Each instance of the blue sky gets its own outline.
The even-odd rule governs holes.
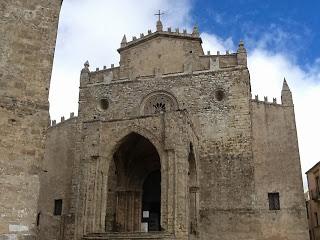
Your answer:
[[[195,24],[200,28],[204,51],[209,50],[213,53],[218,50],[222,53],[228,50],[235,51],[240,38],[244,40],[248,53],[248,66],[251,78],[252,95],[258,94],[260,99],[267,95],[269,99],[277,97],[279,103],[283,79],[285,76],[293,93],[296,116],[302,169],[303,173],[320,160],[318,148],[319,144],[317,136],[320,136],[320,111],[318,106],[320,93],[320,1],[277,0],[223,0],[217,1],[189,0],[140,0],[138,5],[136,1],[128,0],[64,0],[62,7],[49,97],[51,119],[59,120],[61,115],[68,117],[70,112],[78,112],[78,97],[79,75],[85,61],[89,60],[92,70],[97,67],[110,66],[113,62],[117,67],[119,60],[119,56],[116,50],[120,45],[124,33],[128,40],[143,33],[150,29],[155,30],[156,18],[155,14],[160,8],[166,13],[163,18],[163,27],[186,28],[189,32]]]
[[[292,55],[297,58],[296,61],[303,66],[311,64],[320,56],[320,1],[314,0],[309,1],[293,0],[262,0],[235,0],[213,1],[194,0],[191,14],[203,31],[216,34],[223,38],[231,37],[234,39],[239,39],[260,41],[264,39],[265,34],[274,34],[274,39],[269,40],[266,47],[271,51],[280,51]],[[255,47],[249,45],[249,49]]]

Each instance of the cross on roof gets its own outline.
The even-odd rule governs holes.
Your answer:
[[[159,17],[159,21],[161,21],[161,16],[164,15],[163,11],[162,13],[160,9],[158,12],[159,13],[154,14]]]

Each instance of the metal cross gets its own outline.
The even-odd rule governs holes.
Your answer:
[[[162,13],[161,10],[159,10],[159,12],[155,14],[155,15],[159,17],[159,21],[161,21],[161,15],[164,15],[163,11]]]

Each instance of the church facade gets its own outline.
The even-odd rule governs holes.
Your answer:
[[[177,29],[164,29],[159,19],[155,33],[151,31],[129,41],[124,37],[118,50],[120,57],[120,65],[91,71],[89,62],[85,63],[80,76],[79,111],[76,117],[72,114],[69,119],[63,119],[57,124],[53,121],[47,132],[43,172],[40,176],[40,196],[38,206],[38,235],[41,240],[66,239],[139,239],[268,240],[308,240],[308,234],[292,94],[285,79],[279,104],[275,98],[270,103],[266,97],[261,102],[256,95],[252,100],[246,48],[241,40],[237,52],[222,54],[204,54],[197,26],[191,33]]]

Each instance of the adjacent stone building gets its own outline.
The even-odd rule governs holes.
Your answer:
[[[316,240],[320,239],[320,162],[319,162],[311,168],[311,169],[306,172],[308,182],[309,196],[309,197],[306,202],[309,228],[310,239],[312,240]]]
[[[0,0],[0,137],[0,240],[35,239],[36,233],[36,225],[37,207],[40,185],[39,176],[42,171],[41,166],[43,161],[45,133],[49,122],[49,107],[48,98],[50,78],[60,10],[62,0]]]
[[[204,53],[201,45],[202,41],[196,26],[191,33],[169,28],[164,30],[160,19],[155,32],[149,31],[130,41],[124,36],[119,49],[120,65],[91,72],[88,61],[81,70],[78,117],[71,115],[69,120],[62,119],[60,124],[54,123],[48,128],[44,163],[42,167],[40,196],[38,207],[39,240],[65,239],[191,239],[216,240],[308,240],[308,232],[292,95],[288,85],[284,79],[280,104],[275,98],[270,103],[266,97],[261,101],[256,97],[252,100],[246,50],[242,41],[236,53],[216,54]]]

